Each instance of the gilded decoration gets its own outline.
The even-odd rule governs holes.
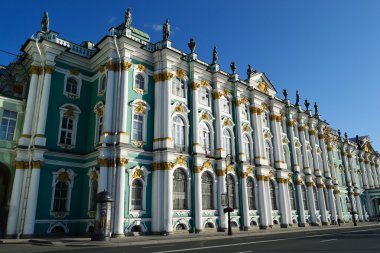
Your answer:
[[[90,177],[91,181],[98,181],[99,174],[98,176],[98,174],[95,170],[91,172]]]
[[[163,73],[158,73],[153,76],[155,77],[153,77],[155,82],[165,81],[169,80],[173,77],[173,73],[169,72],[161,72]]]
[[[258,114],[256,115],[261,115],[261,114],[263,111],[264,110],[258,107],[254,106],[250,108],[250,112],[253,113]]]
[[[217,176],[224,176],[225,175],[225,171],[220,169],[216,171]]]
[[[245,132],[250,132],[250,128],[248,124],[244,124],[242,129],[244,133]]]
[[[177,69],[176,73],[177,77],[178,77],[182,79],[185,77],[185,71],[182,69]]]
[[[306,125],[302,124],[304,125],[300,125],[298,128],[298,130],[302,132],[303,131],[306,129]]]
[[[57,178],[57,181],[62,182],[66,182],[70,181],[69,174],[66,172],[62,172],[62,174],[61,172]]]
[[[300,179],[296,181],[297,186],[298,185],[302,185],[303,184],[303,180],[301,179]]]
[[[241,104],[245,104],[249,102],[249,99],[245,97],[242,98],[238,99],[237,99],[235,104],[237,105],[235,106],[240,106]]]
[[[246,172],[241,172],[240,175],[242,178],[247,178],[248,176],[249,175],[253,173],[253,171],[251,167],[248,167],[246,170]]]
[[[232,126],[232,121],[228,118],[226,118],[223,122],[223,126]]]
[[[213,94],[213,99],[215,100],[220,99],[223,95],[223,93],[219,91],[215,91]]]
[[[164,137],[160,138],[156,138],[152,141],[157,142],[164,141],[168,141],[173,140],[169,137]]]
[[[323,137],[326,143],[332,143],[336,141],[338,137],[334,134],[333,135],[332,129],[326,126],[323,129]]]
[[[204,80],[202,80],[201,83],[202,86],[205,87],[209,87],[210,85],[208,81]]]
[[[155,170],[170,170],[174,167],[173,164],[174,163],[168,162],[163,162],[161,163],[154,163],[152,164],[152,168],[153,172]]]
[[[372,151],[372,149],[369,143],[368,142],[364,144],[364,151],[368,153],[371,153]]]
[[[140,102],[137,102],[136,105],[137,105],[134,110],[135,113],[145,114],[145,107],[144,103]]]
[[[273,177],[275,172],[273,171],[275,170],[270,170],[268,176],[270,178],[272,178]]]
[[[317,188],[324,188],[324,184],[322,183],[317,183]]]
[[[202,166],[204,168],[208,169],[212,169],[212,162],[209,160],[208,160],[204,162]]]
[[[175,111],[179,113],[183,113],[184,111],[183,105],[182,104],[178,104],[177,106],[176,104]]]
[[[288,184],[289,180],[288,178],[278,178],[276,179],[277,183],[286,184]]]
[[[235,172],[234,167],[233,165],[228,165],[227,167],[227,171],[231,172]]]
[[[329,147],[328,145],[327,150],[329,152],[333,151],[333,149],[330,145]]]
[[[80,71],[77,69],[72,69],[69,71],[71,75],[73,75],[78,76],[76,75],[80,74]]]
[[[65,117],[69,118],[73,118],[74,116],[74,108],[71,106],[66,106],[66,110],[64,114]]]
[[[133,140],[132,139],[132,144],[137,148],[142,148],[144,143],[143,141]]]
[[[228,89],[224,88],[226,89],[223,89],[223,94],[224,96],[228,96],[232,94],[231,93]]]
[[[322,134],[318,134],[318,139],[322,140],[323,138],[324,140],[324,135]]]
[[[282,139],[282,143],[285,144],[289,143],[288,142],[287,138],[284,136]]]
[[[297,124],[297,120],[290,120],[287,122],[287,126],[290,127],[292,127],[296,125]]]
[[[15,159],[14,164],[15,168],[18,169],[24,169],[24,161],[16,161]]]
[[[108,165],[110,165],[111,160],[103,159],[99,158],[98,157],[97,162],[100,167],[108,167]]]
[[[256,177],[257,181],[269,181],[269,178],[271,177],[262,175],[257,175]]]
[[[193,81],[191,88],[192,86],[192,90],[197,90],[200,86],[200,84],[194,81],[194,83]]]
[[[348,154],[347,156],[348,158],[352,158],[352,154]]]
[[[330,190],[333,189],[333,185],[327,185],[326,188]]]
[[[264,136],[265,139],[270,139],[271,137],[269,131],[265,131]]]
[[[301,146],[299,141],[295,142],[295,147],[300,147]]]
[[[202,170],[202,166],[194,166],[194,172],[197,173],[201,173]]]
[[[261,106],[262,106],[263,110],[267,110],[267,112],[269,108],[267,104],[263,102]]]
[[[121,64],[121,70],[125,71],[129,69],[130,68],[132,64],[130,62],[126,61],[122,61]]]
[[[106,63],[106,68],[110,71],[117,71],[119,66],[117,66],[119,65],[115,62],[110,61]]]
[[[142,64],[138,64],[137,67],[138,70],[142,72],[145,72],[146,71],[146,67]]]
[[[32,161],[32,169],[39,169],[43,166],[44,162],[42,161],[38,161],[40,160],[36,161]]]
[[[209,120],[209,116],[207,112],[204,112],[203,114],[202,112],[201,119],[204,120],[208,121]]]
[[[309,187],[313,187],[313,182],[306,182],[306,186]]]
[[[264,81],[260,81],[256,87],[257,87],[257,89],[266,94],[268,94],[268,86]]]
[[[180,155],[181,156],[177,157],[175,162],[174,165],[185,166],[187,165],[186,159],[182,156]]]
[[[310,131],[309,129],[309,135],[311,136],[316,135],[316,130],[315,129],[311,129]]]
[[[105,67],[103,65],[99,67],[99,72],[102,73],[105,71]]]
[[[139,168],[135,170],[132,175],[132,179],[136,179],[138,178],[144,180],[144,174],[142,169]]]
[[[119,166],[126,166],[128,163],[128,159],[124,158],[119,158],[116,160],[116,164]]]
[[[44,67],[44,72],[47,74],[52,74],[54,71],[54,66],[46,65]]]
[[[32,65],[30,69],[30,74],[41,75],[42,73],[42,67],[38,66],[36,66]]]

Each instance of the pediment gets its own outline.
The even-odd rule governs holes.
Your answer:
[[[277,92],[275,88],[269,79],[265,74],[266,73],[257,73],[252,76],[251,77],[249,80],[250,85],[255,89],[258,90],[263,93],[270,95],[275,95]]]

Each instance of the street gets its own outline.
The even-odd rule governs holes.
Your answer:
[[[24,244],[6,244],[0,245],[0,252],[14,253],[23,252],[57,252],[61,251],[68,252],[95,253],[126,253],[130,252],[147,253],[203,252],[221,252],[240,253],[281,252],[358,252],[362,253],[367,252],[380,252],[380,247],[379,243],[380,235],[380,226],[374,226],[370,227],[351,227],[336,229],[309,231],[275,234],[257,234],[253,236],[245,237],[225,237],[211,240],[199,238],[201,240],[182,242],[177,242],[168,237],[168,240],[163,240],[158,244],[130,245],[122,242],[118,243],[102,244],[97,243],[79,246],[71,245],[61,245],[47,246]]]

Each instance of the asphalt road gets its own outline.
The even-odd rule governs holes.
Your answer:
[[[246,237],[233,237],[226,239],[204,240],[185,242],[167,242],[163,241],[159,244],[141,245],[137,245],[131,246],[120,243],[109,246],[107,244],[99,245],[91,245],[79,247],[70,247],[62,245],[48,246],[26,245],[22,244],[18,245],[12,245],[0,244],[0,252],[14,253],[21,252],[65,252],[74,253],[74,252],[87,253],[174,253],[178,252],[183,253],[190,252],[204,253],[221,252],[237,253],[284,252],[343,252],[347,253],[352,252],[364,253],[368,252],[375,253],[380,253],[380,226],[374,227],[362,227],[316,231],[308,231],[280,234],[273,234],[257,235]]]

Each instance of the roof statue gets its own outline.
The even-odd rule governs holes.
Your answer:
[[[218,55],[217,48],[218,47],[214,46],[213,51],[213,57],[212,64],[216,64],[218,60]]]
[[[44,15],[41,22],[41,31],[46,33],[49,32],[49,20],[48,11],[47,13],[45,10]]]
[[[286,89],[283,89],[284,100],[288,100],[288,93]]]
[[[298,89],[296,92],[296,101],[295,106],[299,106],[300,99],[300,95]]]
[[[249,63],[248,65],[247,73],[248,79],[249,79],[254,72],[255,74],[255,71]]]
[[[236,71],[236,67],[235,62],[231,62],[230,66],[232,73],[232,75],[235,75]]]
[[[339,137],[341,137],[341,132],[339,128],[338,131],[337,130]]]
[[[169,39],[170,33],[170,26],[169,19],[167,19],[163,26],[163,40],[165,41]]]
[[[315,115],[318,116],[319,114],[318,110],[318,106],[317,102],[315,102],[314,107],[315,111]]]
[[[130,28],[132,21],[132,15],[131,10],[129,7],[125,13],[125,26],[126,28]]]
[[[308,100],[305,100],[304,105],[305,103],[306,110],[309,111],[310,102],[309,104]]]
[[[192,39],[191,37],[189,44],[188,42],[188,46],[191,52],[191,54],[193,54],[195,50],[196,46],[196,42],[193,37]]]
[[[348,140],[348,136],[346,131],[344,134],[345,139]]]

